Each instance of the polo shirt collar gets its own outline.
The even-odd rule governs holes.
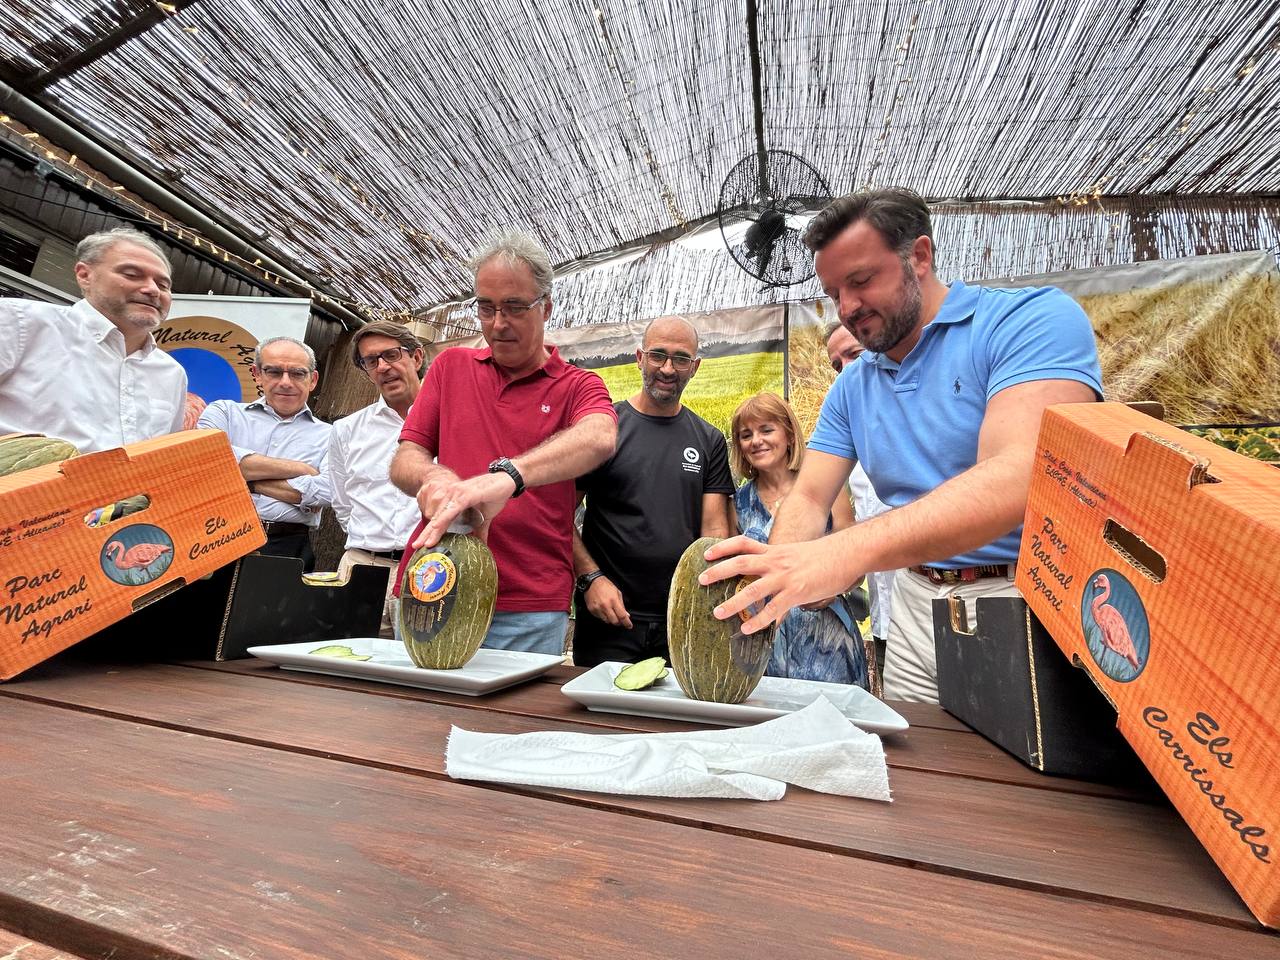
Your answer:
[[[283,417],[279,414],[265,401],[265,397],[259,397],[259,398],[246,404],[246,409],[252,409],[256,408],[269,413],[281,421],[294,420],[305,415],[305,417],[314,421],[316,418],[310,409],[309,405],[305,405],[298,413],[289,418]]]
[[[974,315],[980,294],[981,288],[967,285],[961,280],[955,280],[949,286],[949,291],[933,320],[923,328],[921,335],[922,340],[929,335],[930,327],[958,323],[971,319]],[[882,354],[865,351],[859,358],[881,369],[897,371],[901,365]]]
[[[566,372],[570,366],[560,355],[556,346],[547,344],[550,354],[543,366],[526,376],[531,376],[542,373],[553,379],[558,378]],[[477,362],[492,362],[492,349],[486,346],[475,353],[473,359]]]
[[[69,308],[82,322],[85,329],[90,332],[96,342],[101,343],[115,333],[117,337],[111,338],[117,341],[123,351],[124,347],[124,335],[112,321],[92,306],[87,299],[82,298]],[[144,357],[149,356],[157,347],[153,336],[149,332],[145,342],[136,353]]]
[[[973,318],[980,294],[981,288],[968,286],[961,280],[955,280],[949,287],[949,291],[931,324],[947,324],[959,322]]]

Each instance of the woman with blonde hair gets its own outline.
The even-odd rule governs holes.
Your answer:
[[[745,400],[733,414],[730,458],[735,473],[747,480],[736,492],[734,502],[739,532],[762,542],[767,542],[775,514],[793,487],[804,453],[804,432],[791,406],[777,394],[761,392]],[[851,606],[859,608],[858,619],[866,618],[865,596],[841,596],[818,609],[792,609],[779,626],[766,675],[855,684],[869,688],[868,660],[863,637]],[[827,532],[846,529],[855,519],[847,497],[837,497],[828,520]]]

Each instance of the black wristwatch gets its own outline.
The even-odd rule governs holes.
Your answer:
[[[575,589],[581,593],[585,593],[593,582],[604,575],[603,570],[597,569],[597,570],[578,576],[575,582]]]
[[[505,456],[490,463],[487,470],[488,473],[504,472],[510,476],[516,486],[511,498],[518,497],[525,489],[524,481],[519,471],[511,460]]]

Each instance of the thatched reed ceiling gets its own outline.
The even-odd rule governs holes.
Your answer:
[[[699,221],[714,213],[722,180],[735,161],[756,147],[745,0],[698,0],[674,5],[616,0],[498,0],[472,5],[436,0],[372,3],[367,0],[201,0],[173,6],[133,0],[4,0],[0,75],[216,210],[223,219],[328,281],[332,292],[394,309],[435,304],[467,289],[461,261],[482,236],[504,223],[531,227],[563,263]],[[1019,197],[1280,193],[1280,7],[1274,1],[1168,0],[842,0],[763,0],[759,16],[764,140],[810,159],[837,192],[868,184],[908,184],[931,198],[993,199]]]

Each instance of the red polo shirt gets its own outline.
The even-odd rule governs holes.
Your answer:
[[[465,479],[485,472],[492,461],[503,456],[515,458],[590,414],[603,413],[617,420],[610,396],[598,374],[566,364],[554,347],[540,370],[511,382],[493,362],[491,350],[456,347],[444,351],[432,363],[399,437],[433,452],[441,463]],[[568,611],[573,586],[572,525],[577,496],[573,478],[558,483],[528,488],[521,496],[511,499],[491,525],[488,543],[496,559],[499,579],[497,610],[513,612]],[[396,575],[399,583],[410,555],[407,550]],[[425,524],[420,522],[410,539],[410,544]]]

